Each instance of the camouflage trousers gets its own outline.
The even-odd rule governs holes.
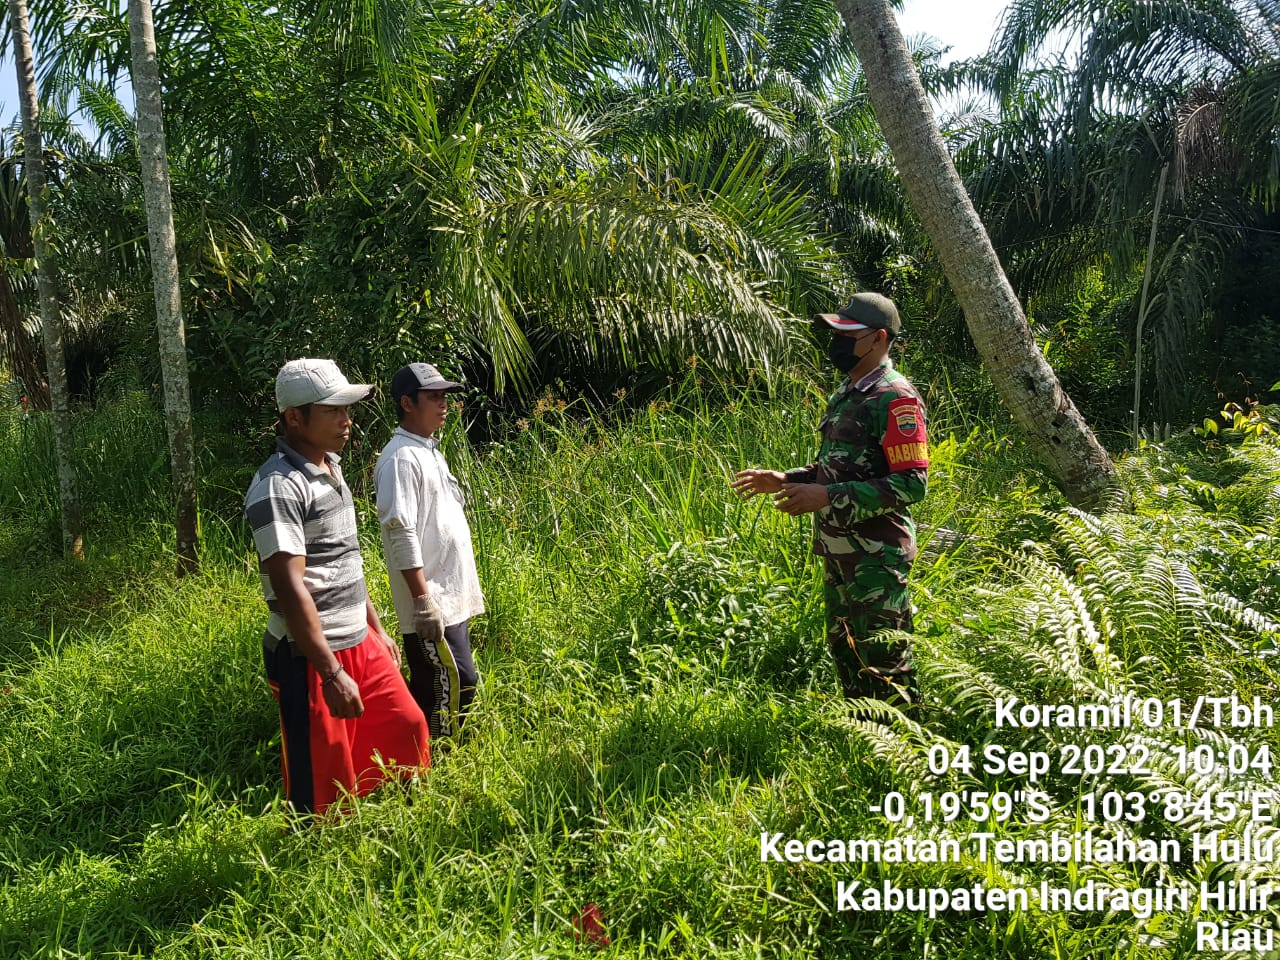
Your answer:
[[[879,631],[893,629],[910,633],[913,625],[907,583],[912,558],[863,554],[854,556],[824,559],[824,594],[828,648],[835,662],[845,697],[853,698],[870,697],[910,704],[920,701],[918,682],[912,663],[910,641],[902,637],[873,639]]]

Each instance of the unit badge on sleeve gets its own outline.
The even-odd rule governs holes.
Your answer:
[[[920,401],[913,397],[900,397],[890,403],[887,429],[882,444],[891,473],[916,468],[928,468],[928,453],[925,421]]]

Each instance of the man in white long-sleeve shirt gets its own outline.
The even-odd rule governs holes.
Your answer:
[[[400,424],[378,458],[374,472],[382,541],[410,674],[410,690],[427,717],[432,739],[457,737],[475,695],[478,680],[469,637],[469,619],[485,612],[461,487],[448,468],[435,437],[448,416],[447,393],[463,390],[463,386],[447,380],[431,364],[415,363],[400,369],[392,379],[391,390]]]

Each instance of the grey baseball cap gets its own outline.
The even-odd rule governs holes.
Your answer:
[[[276,398],[279,411],[312,403],[336,406],[344,406],[366,399],[373,387],[367,384],[351,384],[333,360],[304,358],[287,362],[278,373],[276,383]]]
[[[456,392],[465,390],[464,385],[445,379],[434,365],[418,362],[402,367],[392,378],[391,391],[394,402],[398,404],[400,397],[416,394],[419,390],[433,390]]]
[[[865,292],[853,295],[847,304],[834,314],[822,313],[815,314],[814,319],[823,321],[829,326],[841,332],[850,332],[865,329],[885,329],[894,339],[901,333],[901,321],[896,307],[891,299],[876,293]]]

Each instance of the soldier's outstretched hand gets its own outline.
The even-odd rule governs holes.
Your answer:
[[[757,469],[748,469],[737,472],[732,483],[732,490],[744,499],[749,499],[758,494],[777,493],[782,490],[785,479],[784,474],[780,471]]]
[[[815,512],[828,506],[830,501],[827,486],[820,484],[782,482],[780,491],[775,494],[774,501],[775,507],[785,513],[794,516]]]

